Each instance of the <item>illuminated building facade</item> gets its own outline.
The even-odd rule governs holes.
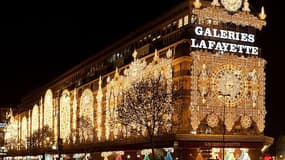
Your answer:
[[[140,29],[136,34],[132,34],[76,66],[53,81],[23,98],[22,103],[18,106],[21,110],[11,115],[10,123],[7,128],[6,141],[9,156],[22,156],[41,155],[45,153],[56,154],[63,154],[66,158],[79,157],[81,153],[92,158],[114,158],[120,156],[131,159],[139,159],[153,151],[148,149],[154,146],[156,155],[163,157],[169,156],[184,160],[191,159],[259,159],[261,152],[274,142],[272,138],[263,135],[265,120],[265,74],[264,70],[266,62],[260,55],[260,50],[256,45],[256,33],[266,25],[264,8],[258,16],[250,12],[248,0],[213,0],[212,2],[195,0],[196,1],[185,1],[152,23]],[[143,137],[152,134],[147,132],[147,127],[131,122],[127,125],[120,120],[119,106],[129,102],[125,91],[130,89],[137,82],[153,79],[151,77],[161,77],[160,81],[165,88],[166,98],[163,102],[164,107],[155,115],[163,117],[157,122],[153,122],[153,136],[151,143]],[[153,113],[146,113],[144,117],[148,117]],[[143,96],[134,94],[134,98]],[[147,96],[154,92],[146,92]],[[129,114],[128,118],[132,118],[133,114]]]
[[[11,107],[12,106],[0,106],[0,148],[1,146],[0,151],[0,157],[2,160],[5,155],[6,155],[7,151],[5,147],[4,148],[5,141],[4,136],[5,138],[6,129],[8,122],[8,118],[7,113],[9,113],[9,111]]]

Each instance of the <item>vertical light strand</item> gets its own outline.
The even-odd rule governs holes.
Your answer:
[[[120,76],[119,83],[119,89],[118,87],[119,91],[118,96],[116,102],[118,106],[118,104],[121,100],[122,101],[124,97],[123,96],[123,91],[125,86],[123,76]],[[118,111],[116,108],[116,116],[117,122],[116,122],[118,130],[118,135],[122,136],[123,134],[123,127],[121,123],[119,122],[118,115]]]
[[[97,120],[97,137],[99,141],[101,140],[102,136],[102,100],[103,96],[102,89],[102,80],[100,75],[98,84],[99,86],[96,98],[97,100],[97,116],[96,114]]]
[[[118,112],[116,108],[118,102],[116,101],[118,101],[118,97],[119,89],[118,80],[117,83],[113,86],[117,86],[114,88],[114,101],[113,116],[113,126],[114,124],[113,131],[114,137],[116,140],[118,135],[119,129],[119,127],[117,122]]]
[[[69,142],[70,132],[71,134],[70,127],[71,129],[70,122],[70,115],[71,117],[70,110],[70,94],[68,90],[66,89],[65,89],[62,94],[60,98],[60,105],[59,103],[60,111],[60,136],[63,140],[64,143],[68,143]]]
[[[20,149],[20,141],[21,139],[20,135],[21,129],[20,131],[21,127],[20,129],[21,122],[20,115],[15,115],[15,118],[17,122],[17,144],[19,151]]]
[[[57,96],[56,98],[53,98],[52,101],[53,107],[52,111],[53,110],[52,112],[53,118],[52,118],[54,123],[52,127],[50,128],[53,129],[55,137],[58,137],[59,133],[58,135],[58,119],[60,115],[58,112],[60,108],[58,108],[59,106],[57,102],[58,100]]]
[[[173,74],[172,65],[172,50],[169,48],[166,54],[168,59],[165,61],[167,61],[166,66],[165,73],[166,71],[165,75],[167,86],[167,91],[168,95],[170,95],[171,96],[167,97],[169,99],[169,103],[167,104],[170,105],[165,107],[168,107],[169,111],[167,119],[168,122],[166,122],[166,126],[167,132],[170,132],[172,124],[172,123],[171,119],[172,121],[173,108],[171,104],[172,104],[172,99],[171,95],[172,91],[173,81],[172,72]]]
[[[43,112],[43,98],[41,97],[39,106],[38,115],[36,115],[40,117],[36,120],[39,120],[38,124],[39,122],[39,126],[37,127],[42,128],[43,126],[43,115],[44,117]]]
[[[75,131],[76,131],[77,124],[76,126],[77,118],[76,114],[77,112],[77,92],[75,87],[74,91],[73,96],[74,94],[73,99],[73,106],[72,104],[73,113],[72,118],[73,116],[72,121],[73,119],[72,124],[72,130]],[[74,144],[76,141],[76,135],[72,135],[74,136],[72,137]]]
[[[28,114],[28,118],[27,122],[28,120],[27,124],[28,122],[27,127],[27,137],[31,137],[31,113],[29,109]]]
[[[115,82],[113,78],[109,84],[111,86],[109,87],[110,91],[109,89],[110,94],[109,101],[109,113],[108,118],[109,116],[108,120],[109,118],[109,126],[110,130],[109,137],[109,139],[112,132],[113,134],[114,130],[114,107],[115,109],[114,102],[115,97],[114,92],[114,90]]]
[[[113,107],[112,111],[113,109],[113,116],[112,114],[113,119],[112,123],[113,127],[113,134],[115,139],[117,139],[118,134],[119,130],[119,126],[120,127],[118,123],[118,113],[117,108],[119,92],[120,92],[120,87],[121,87],[119,79],[120,77],[119,72],[117,67],[115,73],[114,78],[113,93],[114,97],[113,102],[114,103]]]
[[[105,136],[106,140],[109,140],[110,132],[110,94],[111,94],[110,90],[110,86],[109,81],[110,83],[110,77],[108,77],[107,80],[107,85],[106,100],[106,104],[105,119]]]

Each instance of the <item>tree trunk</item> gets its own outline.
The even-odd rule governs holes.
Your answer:
[[[153,139],[153,133],[154,133],[152,128],[148,126],[146,126],[148,133],[148,135],[150,139],[152,153],[151,156],[151,160],[155,160],[154,148]]]
[[[154,146],[153,141],[153,136],[150,136],[151,144],[152,154],[152,158],[150,159],[155,160]]]

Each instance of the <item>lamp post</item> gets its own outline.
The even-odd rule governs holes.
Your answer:
[[[5,140],[6,126],[2,129],[3,133],[3,142],[2,140],[3,144],[2,145],[4,146],[1,146],[1,150],[0,155],[1,153],[1,159],[5,159],[4,158],[7,153],[7,149],[5,144]]]
[[[58,126],[58,131],[57,144],[58,158],[60,160],[61,156],[62,144],[62,139],[60,137],[60,103],[59,102],[60,98],[59,99],[57,102],[58,102],[57,108],[58,110],[57,109],[58,115],[57,113],[58,119],[58,125],[57,128]],[[60,96],[60,94],[57,96],[60,97]]]
[[[225,142],[225,131],[226,133],[225,124],[225,118],[226,108],[226,104],[224,104],[223,107],[223,126],[222,141],[222,160],[224,160],[224,156]],[[218,97],[218,98],[222,98],[226,99],[230,97],[231,96],[230,94],[226,94],[220,93]]]
[[[61,156],[62,144],[62,139],[60,138],[58,138],[58,154],[59,160],[60,160]]]

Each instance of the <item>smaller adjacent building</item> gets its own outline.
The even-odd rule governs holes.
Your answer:
[[[5,136],[6,130],[8,123],[8,116],[7,114],[9,113],[10,109],[11,106],[0,106],[0,157],[5,156],[7,151],[5,147]]]
[[[284,160],[285,158],[285,135],[280,135],[276,141],[275,145],[276,149],[276,160]]]

